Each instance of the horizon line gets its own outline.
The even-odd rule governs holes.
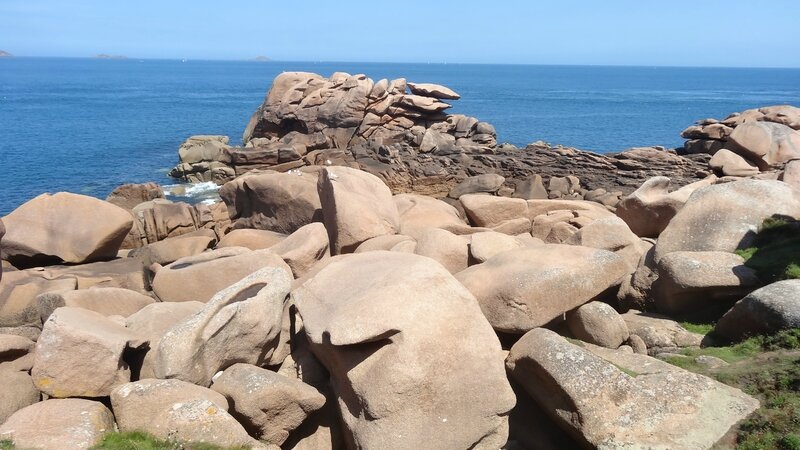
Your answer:
[[[159,58],[155,57],[131,57],[122,55],[106,54],[111,57],[97,57],[103,53],[93,56],[39,56],[17,55],[12,53],[7,57],[1,57],[0,61],[18,58],[25,59],[84,59],[114,61],[176,61],[187,62],[191,61],[208,62],[250,62],[263,64],[278,63],[347,64],[386,64],[409,65],[464,65],[487,66],[539,66],[562,67],[617,67],[640,68],[730,69],[800,70],[800,66],[734,66],[668,65],[630,64],[544,63],[474,62],[439,62],[401,61],[397,62],[391,61],[357,61],[335,60],[285,60],[281,59],[257,60],[258,56],[247,59],[239,58],[192,58],[170,57]]]

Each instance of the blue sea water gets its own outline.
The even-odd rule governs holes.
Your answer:
[[[366,74],[374,79],[405,77],[411,81],[441,83],[462,94],[451,111],[475,116],[496,126],[499,141],[522,145],[539,140],[601,152],[618,151],[634,146],[650,145],[681,146],[680,130],[704,117],[723,117],[734,111],[774,104],[800,104],[800,69],[756,69],[420,64],[279,62],[250,62],[33,58],[0,59],[0,216],[8,213],[20,204],[43,192],[69,191],[103,198],[117,185],[128,182],[156,181],[162,184],[175,183],[164,174],[177,162],[177,146],[192,134],[226,134],[237,144],[252,112],[260,105],[273,78],[282,71],[313,71],[327,76],[336,71]]]

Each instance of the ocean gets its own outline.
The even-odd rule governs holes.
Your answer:
[[[409,81],[441,83],[461,93],[462,99],[454,102],[451,112],[475,116],[496,126],[499,141],[521,146],[538,140],[600,152],[620,151],[634,146],[657,145],[677,147],[683,144],[679,132],[696,120],[708,117],[721,118],[733,112],[771,104],[800,104],[800,69],[750,69],[569,66],[279,62],[67,59],[63,58],[1,58],[0,67],[0,216],[8,213],[22,203],[44,192],[69,191],[103,198],[121,183],[155,181],[163,185],[177,183],[165,174],[177,161],[177,148],[184,139],[193,134],[227,134],[237,144],[252,112],[260,105],[274,77],[282,71],[311,71],[327,76],[336,71],[366,74],[374,79],[406,77]]]

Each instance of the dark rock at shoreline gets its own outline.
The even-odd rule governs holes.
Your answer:
[[[593,200],[613,207],[621,195],[630,193],[649,177],[667,175],[679,186],[708,176],[708,155],[679,156],[674,152],[658,147],[635,148],[618,154],[600,154],[538,142],[521,149],[507,144],[497,145],[494,127],[473,117],[443,114],[450,106],[442,101],[458,99],[458,94],[442,85],[409,83],[404,79],[373,81],[365,76],[336,73],[327,79],[315,74],[290,72],[277,76],[263,104],[254,114],[244,133],[245,147],[230,147],[225,136],[195,136],[188,139],[180,148],[181,163],[170,172],[171,176],[193,182],[212,181],[221,184],[254,170],[271,170],[285,172],[305,166],[343,165],[360,169],[377,176],[389,186],[393,193],[415,193],[437,197],[446,197],[455,186],[471,177],[495,174],[506,179],[496,192],[500,195],[510,195],[519,190],[522,197],[542,197],[541,190],[530,184],[533,176],[540,175],[544,186],[550,186],[547,197],[581,199],[588,193]],[[577,176],[561,193],[561,182],[550,178]]]

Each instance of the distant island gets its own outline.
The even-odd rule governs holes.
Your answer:
[[[121,60],[128,59],[127,56],[119,55],[102,54],[98,54],[93,58],[100,59],[119,59]]]
[[[258,56],[253,60],[263,62],[267,62],[271,61],[271,58],[264,56]]]
[[[12,54],[2,50],[0,50],[0,57],[5,57],[9,58],[14,56]]]

